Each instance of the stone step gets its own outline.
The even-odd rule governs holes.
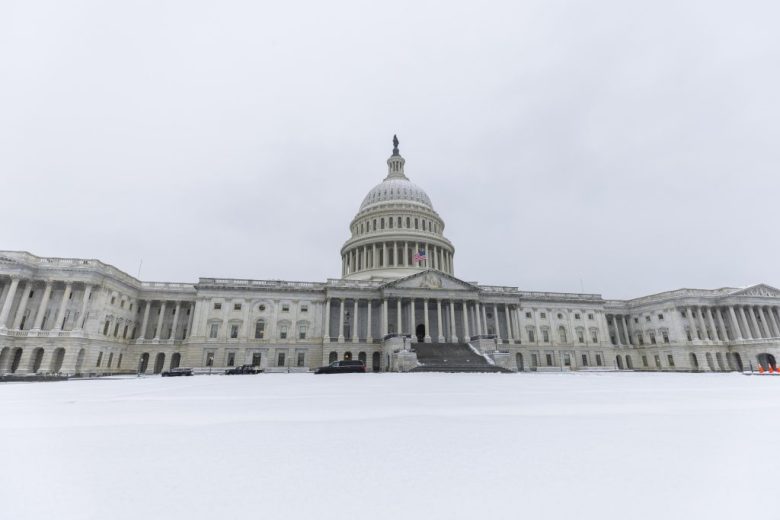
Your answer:
[[[482,356],[473,351],[468,344],[440,343],[418,343],[412,346],[417,356],[417,360],[422,365],[411,370],[415,372],[510,372],[502,368],[492,365]]]

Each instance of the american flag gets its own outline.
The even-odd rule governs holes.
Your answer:
[[[417,251],[417,252],[414,256],[414,260],[415,262],[419,262],[427,259],[426,251],[423,249],[421,249]]]

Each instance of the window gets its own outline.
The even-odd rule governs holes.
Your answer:
[[[227,366],[232,367],[235,365],[235,353],[233,352],[228,352],[227,357]]]
[[[544,319],[546,318],[546,314],[545,312],[541,312],[540,315],[541,318]]]
[[[581,315],[579,313],[575,313],[574,317],[575,317],[576,320],[580,320],[581,319]]]
[[[656,340],[655,333],[654,331],[650,331],[649,334],[649,336],[651,344],[656,344]]]
[[[118,322],[115,326],[113,334],[114,337],[116,337],[118,336],[119,326],[120,326]]]
[[[306,304],[302,305],[301,306],[300,311],[303,313],[308,312],[308,305],[304,305]]]
[[[239,325],[237,324],[233,324],[231,325],[230,334],[230,338],[235,339],[238,337]]]
[[[283,304],[282,307],[282,312],[289,312],[290,308],[289,304]]]
[[[534,330],[528,330],[527,332],[528,334],[529,342],[535,342],[535,337]]]
[[[262,339],[264,338],[264,334],[265,324],[264,320],[258,320],[256,323],[255,334],[255,338],[258,339]]]
[[[672,354],[668,354],[667,357],[668,363],[670,367],[675,367],[674,359]]]
[[[686,329],[687,340],[690,341],[694,340],[693,339],[692,332],[690,329]]]
[[[636,318],[633,318],[635,324],[639,323],[638,322],[638,317],[634,317]]]
[[[544,329],[542,332],[543,338],[543,342],[548,343],[549,341],[549,334],[548,330]]]
[[[264,312],[266,310],[266,306],[264,304],[260,304],[262,305],[259,305],[258,309],[260,312]]]
[[[120,303],[120,308],[124,308],[125,302],[123,299]],[[72,291],[69,296],[69,299],[72,299],[72,293],[73,295]]]
[[[603,361],[602,357],[600,353],[597,353],[596,356],[596,362],[597,366],[603,366]]]
[[[559,335],[560,342],[562,343],[566,343],[567,341],[567,335],[565,330],[564,327],[559,327],[558,331]]]
[[[34,296],[34,290],[31,290],[28,297],[31,298]]]
[[[663,342],[667,344],[670,343],[668,332],[664,330],[665,331],[662,331]]]
[[[210,351],[206,353],[206,366],[210,367],[213,366],[214,360],[214,351]]]
[[[594,320],[594,314],[590,313],[588,315],[588,319],[590,320]]]
[[[256,366],[254,367],[260,366],[261,362],[261,353],[259,352],[254,352],[252,355],[252,366]]]
[[[234,303],[234,307],[233,305],[234,311],[240,311],[242,308],[242,304],[240,303]]]
[[[388,226],[391,230],[394,226],[394,220],[392,217],[388,219]]]
[[[213,309],[216,310],[221,310],[222,306],[222,304],[218,302],[215,302],[213,306]]]
[[[287,338],[288,330],[288,326],[286,325],[281,325],[279,329],[279,335],[280,339],[285,339]]]
[[[384,229],[385,227],[385,219],[383,218],[381,218],[380,223],[380,229]]]
[[[565,353],[564,356],[564,366],[571,366],[571,360],[570,355],[569,353]]]
[[[538,355],[535,353],[533,353],[531,359],[532,364],[532,368],[536,368],[538,365]]]
[[[212,338],[217,338],[219,329],[219,324],[217,323],[212,323],[210,327],[210,332],[209,337]]]
[[[134,304],[132,302],[129,306],[129,310],[132,311],[133,309]]]
[[[660,357],[659,355],[655,355],[654,357],[655,363],[657,368],[662,368]]]
[[[546,366],[553,366],[553,361],[552,354],[548,353],[545,355],[546,359]]]
[[[639,333],[637,336],[638,340],[640,345],[644,345],[644,337],[642,333]]]
[[[648,359],[646,355],[643,355],[642,358],[643,365],[644,367],[648,367]]]
[[[646,322],[650,322],[651,321],[651,317],[650,316],[646,316],[646,318],[645,316]]]
[[[122,336],[124,340],[127,336],[128,330],[129,325],[125,325],[123,332],[123,334]]]
[[[307,329],[306,325],[300,325],[299,328],[299,339],[305,339],[306,337]]]
[[[297,358],[296,363],[297,367],[304,367],[305,365],[305,352],[299,351],[297,354]]]
[[[410,217],[407,217],[406,220],[406,226],[407,228],[411,228]]]
[[[532,314],[531,312],[527,312],[526,311],[525,316],[527,319],[531,319],[532,318]]]
[[[98,358],[97,360],[96,367],[100,367],[102,362],[103,352],[99,352]]]
[[[559,314],[558,312],[557,317],[559,320],[564,318],[563,317],[563,316],[560,312]]]
[[[373,223],[372,228],[373,231],[376,231],[377,227],[377,220],[375,219],[373,219]]]
[[[658,319],[659,321],[663,321],[664,319],[664,315],[662,314],[658,314]]]
[[[580,343],[584,343],[585,342],[584,337],[584,332],[580,330],[581,331],[577,331],[579,344]]]
[[[593,343],[598,343],[598,334],[596,330],[592,330],[591,333],[591,338]]]
[[[280,352],[278,353],[277,362],[277,366],[280,367],[284,367],[285,365],[285,354],[284,352]]]
[[[582,354],[581,357],[581,362],[582,366],[587,367],[588,365],[588,358],[586,354]]]
[[[419,229],[419,223],[417,218],[415,218],[414,223],[414,227],[415,229]]]
[[[403,219],[399,216],[398,218],[397,216],[397,227],[400,228],[402,227],[401,220]]]
[[[110,321],[106,319],[103,330],[103,335],[108,335],[108,330],[110,325]]]
[[[111,298],[111,305],[114,305],[115,303],[115,299],[116,299],[113,295]]]

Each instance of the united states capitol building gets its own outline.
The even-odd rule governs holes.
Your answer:
[[[341,248],[341,278],[318,282],[201,278],[195,283],[145,282],[99,260],[39,257],[26,252],[0,251],[0,374],[61,373],[65,374],[156,373],[176,367],[193,367],[202,371],[252,363],[266,371],[305,371],[338,360],[363,360],[370,371],[571,371],[594,370],[672,371],[728,371],[773,366],[780,347],[780,290],[761,284],[744,288],[680,289],[629,300],[608,300],[597,294],[533,292],[510,286],[488,286],[456,277],[454,247],[445,235],[445,224],[424,190],[408,179],[396,139],[385,179],[369,191],[349,227],[349,238]]]

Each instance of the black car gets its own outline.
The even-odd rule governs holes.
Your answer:
[[[321,367],[316,370],[314,374],[348,373],[366,373],[365,363],[362,361],[336,361],[326,366]]]
[[[192,376],[193,372],[192,368],[174,368],[167,371],[163,371],[161,375],[164,377],[187,376]]]
[[[253,374],[257,374],[261,371],[255,366],[248,364],[243,365],[231,368],[225,371],[226,375]]]

